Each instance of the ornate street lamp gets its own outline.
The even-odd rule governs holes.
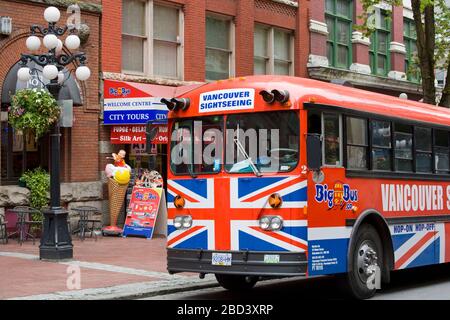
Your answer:
[[[86,65],[86,54],[80,52],[69,55],[62,53],[63,42],[57,37],[64,35],[68,30],[71,34],[65,40],[66,47],[71,50],[77,50],[80,45],[80,39],[75,33],[75,26],[65,26],[61,28],[56,25],[60,18],[60,11],[55,7],[48,7],[43,14],[48,24],[48,28],[35,25],[30,26],[31,36],[25,41],[29,51],[38,51],[41,45],[41,39],[35,35],[40,34],[44,36],[43,41],[44,46],[48,49],[48,53],[40,54],[21,54],[21,62],[22,66],[18,71],[18,79],[22,81],[29,81],[38,70],[27,68],[29,61],[43,67],[42,74],[50,82],[45,85],[47,89],[57,101],[61,89],[71,75],[64,67],[74,62],[78,62],[79,66],[74,73],[79,81],[86,81],[90,77],[91,71]],[[40,247],[40,258],[54,260],[73,258],[73,246],[67,223],[68,212],[60,206],[60,126],[58,122],[54,126],[51,133],[50,194],[51,199],[49,208],[44,211],[44,224]]]

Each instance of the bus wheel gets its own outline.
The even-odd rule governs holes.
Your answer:
[[[347,273],[347,284],[350,290],[350,292],[356,299],[367,299],[374,296],[379,285],[381,282],[381,272],[383,264],[383,252],[380,238],[375,228],[368,224],[364,224],[359,229],[356,235],[355,245],[350,252],[350,262],[353,270]]]
[[[255,285],[257,283],[258,279],[257,277],[253,277],[236,275],[220,274],[215,274],[216,279],[220,285],[224,288],[228,290],[234,291],[243,290],[248,290],[252,289]]]

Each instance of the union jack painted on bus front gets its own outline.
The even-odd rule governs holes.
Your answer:
[[[175,210],[173,202],[176,195],[184,197],[186,201],[185,212],[192,216],[194,222],[192,228],[185,230],[177,230],[173,225],[172,216],[168,221],[168,247],[184,249],[276,251],[297,252],[307,252],[307,219],[299,220],[297,216],[291,218],[291,209],[301,209],[307,205],[307,185],[306,180],[293,176],[288,177],[257,177],[175,180],[168,181],[168,204],[169,210]],[[282,215],[284,222],[283,227],[280,231],[272,232],[267,232],[259,228],[259,218],[261,214],[268,215]],[[272,193],[277,193],[283,197],[283,204],[282,208],[274,210],[270,207],[267,200]],[[218,193],[214,195],[214,189]]]

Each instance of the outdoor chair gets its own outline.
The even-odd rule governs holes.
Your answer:
[[[43,221],[43,216],[40,210],[31,207],[23,206],[18,206],[11,210],[13,212],[17,214],[18,218],[16,226],[17,226],[17,231],[9,235],[8,238],[18,233],[18,242],[22,245],[24,241],[31,237],[33,241],[33,246],[35,243],[35,236],[29,232],[34,228],[39,227],[42,231]],[[33,215],[38,216],[38,218],[33,220]]]
[[[87,206],[78,207],[71,209],[79,214],[80,218],[78,222],[78,228],[72,233],[78,233],[80,240],[85,240],[85,232],[90,232],[90,237],[94,236],[96,242],[97,240],[97,235],[95,232],[95,225],[100,224],[101,226],[102,221],[98,219],[92,219],[92,215],[99,212],[98,208]]]

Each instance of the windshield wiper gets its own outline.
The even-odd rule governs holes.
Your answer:
[[[191,165],[187,165],[189,176],[190,174],[191,178],[196,179],[198,177],[192,170]]]
[[[244,155],[250,166],[252,170],[257,177],[261,177],[262,175],[252,160],[246,152],[244,148],[238,138],[239,137],[235,137],[234,140],[237,146],[239,151]]]

